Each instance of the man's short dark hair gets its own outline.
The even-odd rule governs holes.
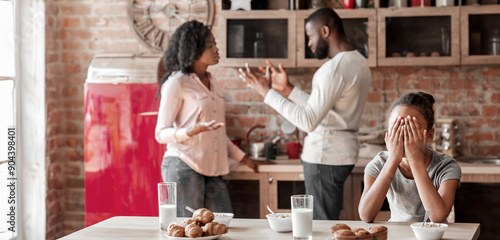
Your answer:
[[[345,33],[342,20],[338,15],[336,12],[329,8],[320,8],[314,12],[306,19],[306,23],[311,22],[315,22],[319,23],[328,27],[333,31],[337,32],[339,36],[345,36]]]

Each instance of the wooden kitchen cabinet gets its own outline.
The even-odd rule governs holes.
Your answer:
[[[226,183],[231,199],[233,207],[236,217],[265,218],[266,212],[266,206],[268,202],[267,198],[268,194],[267,173],[239,172],[232,172],[223,178]],[[258,201],[255,205],[255,201],[251,201],[256,198],[254,197],[241,196],[238,192],[230,192],[231,184],[237,181],[241,184],[245,184],[244,180],[247,181],[246,185],[251,182],[258,182],[258,190],[254,190],[252,191],[247,188],[247,186],[238,185],[234,188],[242,189],[246,189],[247,193],[252,196],[257,196]],[[240,203],[244,204],[248,206],[243,213],[236,207]],[[254,213],[251,214],[244,214],[248,210]]]
[[[374,67],[377,65],[376,26],[376,9],[357,9],[353,10],[339,9],[334,9],[343,20],[344,27],[348,41],[363,55],[367,58],[368,63],[370,67]],[[307,46],[309,39],[305,33],[305,21],[310,14],[314,12],[314,10],[298,10],[297,15],[297,67],[318,67],[328,60],[328,59],[319,60],[315,58],[309,47]]]
[[[467,6],[461,7],[460,16],[461,38],[461,62],[463,65],[484,64],[500,64],[500,5],[486,5],[481,6]]]
[[[398,8],[378,9],[378,58],[377,62],[379,66],[393,66],[460,65],[459,44],[459,7],[426,7],[424,8]],[[440,56],[430,56],[434,53]]]
[[[275,213],[291,212],[291,208],[278,208],[278,202],[280,201],[278,198],[279,194],[283,198],[287,198],[290,203],[290,196],[294,194],[305,194],[305,191],[302,192],[298,191],[294,192],[293,189],[287,189],[283,191],[277,187],[280,185],[290,183],[299,185],[298,189],[301,189],[300,185],[304,185],[303,173],[285,172],[273,172],[245,173],[237,173],[232,173],[228,176],[224,177],[225,181],[232,180],[259,180],[259,198],[260,206],[258,210],[260,218],[266,218],[266,216],[269,212],[267,209],[267,204]],[[282,194],[278,193],[282,191]]]
[[[263,60],[268,59],[274,62],[278,62],[282,63],[284,67],[295,67],[296,49],[295,51],[296,35],[295,21],[296,15],[294,11],[278,10],[254,10],[252,11],[221,11],[219,19],[221,30],[218,38],[220,59],[219,65],[231,67],[242,67],[247,62],[252,68],[265,64]]]
[[[344,21],[347,38],[366,58],[370,67],[383,66],[443,66],[479,64],[500,64],[500,5],[436,7],[416,7],[394,8],[379,7],[381,1],[375,1],[375,9],[334,9]],[[245,11],[223,10],[218,13],[220,24],[218,39],[221,57],[219,65],[231,67],[241,67],[247,62],[253,67],[265,64],[263,59],[269,59],[273,62],[282,64],[286,67],[320,67],[326,60],[316,60],[307,45],[308,39],[305,33],[305,19],[315,10],[283,10],[284,2],[280,10],[257,10]],[[255,51],[256,36],[263,37],[266,55],[260,57]],[[296,7],[302,5],[296,1]]]

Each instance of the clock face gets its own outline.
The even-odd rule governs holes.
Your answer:
[[[129,5],[129,22],[136,37],[149,48],[156,52],[162,52],[167,49],[170,37],[180,25],[187,21],[196,20],[209,26],[213,25],[215,10],[215,5],[214,0],[130,0]]]

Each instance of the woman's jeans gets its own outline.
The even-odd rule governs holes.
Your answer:
[[[169,156],[164,158],[161,167],[162,177],[165,182],[177,182],[177,217],[191,217],[192,213],[185,209],[187,205],[193,209],[207,208],[213,212],[219,212],[232,213],[232,208],[228,192],[225,184],[221,177],[210,177],[202,175],[192,169],[178,157]]]

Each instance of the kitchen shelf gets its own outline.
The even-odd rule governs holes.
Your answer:
[[[398,8],[378,9],[378,58],[377,62],[379,66],[404,66],[445,65],[460,65],[459,44],[459,7],[427,7],[425,8]],[[438,53],[440,56],[431,56],[432,53]]]
[[[377,34],[376,23],[376,9],[353,9],[349,10],[343,9],[334,9],[343,20],[348,41],[366,57],[370,67],[375,67],[377,63],[376,32]],[[328,60],[328,59],[319,60],[315,58],[307,45],[308,39],[305,33],[305,20],[315,10],[297,10],[297,67],[318,67]]]
[[[461,62],[463,65],[484,64],[500,64],[500,49],[493,48],[493,42],[498,42],[497,46],[500,45],[500,5],[484,5],[480,6],[469,6],[461,7],[460,15],[461,37]],[[497,55],[492,54],[497,51]]]
[[[270,10],[254,11],[224,11],[220,13],[220,25],[222,30],[218,39],[219,43],[219,52],[221,57],[219,66],[240,67],[247,63],[252,67],[263,65],[265,59],[282,63],[284,67],[295,67],[296,49],[295,51],[296,35],[296,29],[295,24],[296,14],[292,11]],[[261,48],[255,48],[255,42],[261,37],[260,44],[264,46],[262,51],[256,50]]]

